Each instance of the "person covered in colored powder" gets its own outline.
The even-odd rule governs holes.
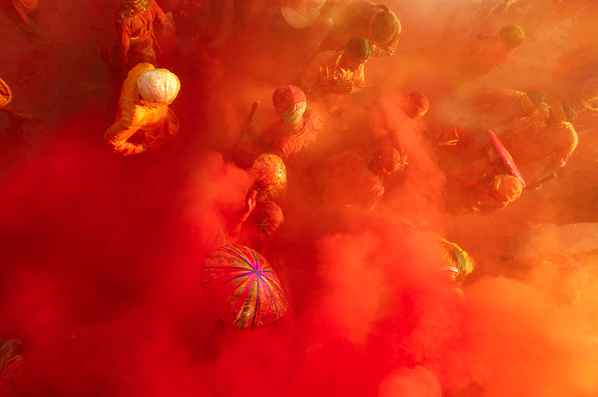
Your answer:
[[[332,205],[349,207],[358,206],[366,210],[371,210],[383,196],[385,189],[380,177],[387,176],[404,168],[405,164],[404,159],[399,151],[390,145],[387,145],[376,151],[368,161],[365,160],[353,151],[344,152],[333,156],[327,161],[321,183],[325,199]]]
[[[165,21],[165,14],[155,0],[125,0],[117,14],[118,38],[117,48],[118,56],[117,65],[119,69],[129,69],[142,62],[146,62],[157,66],[156,55],[154,47],[155,43],[154,26],[155,23],[162,25]]]
[[[244,209],[230,218],[225,238],[225,244],[238,243],[252,248],[263,254],[273,236],[284,221],[284,217],[281,209],[273,200],[284,193],[287,185],[286,174],[286,167],[282,159],[273,154],[263,154],[256,158],[248,171],[254,183],[246,195],[246,204]]]
[[[469,57],[469,60],[462,69],[461,74],[461,79],[474,79],[483,75],[499,65],[508,61],[514,55],[516,48],[522,44],[525,38],[525,34],[522,28],[516,25],[504,27],[497,33],[483,34],[485,33],[479,33],[476,38],[481,42],[474,46]]]
[[[48,39],[44,31],[40,28],[38,12],[39,0],[0,0],[0,12],[13,21],[24,33],[29,41],[34,44],[41,46],[44,46],[48,44]]]
[[[8,84],[4,80],[0,79],[0,111],[6,111],[11,118],[22,120],[31,120],[33,116],[25,113],[20,112],[16,110],[12,107],[11,103],[13,99],[13,95]]]
[[[347,6],[339,17],[335,22],[331,31],[327,39],[323,43],[321,48],[325,50],[342,50],[347,44],[352,37],[359,36],[366,38],[372,43],[372,56],[377,57],[384,57],[393,55],[396,49],[399,37],[402,31],[400,22],[396,15],[383,4],[377,4],[367,1],[360,1]]]
[[[307,109],[307,100],[305,94],[299,87],[289,85],[277,89],[273,95],[273,104],[280,119],[269,126],[261,135],[257,136],[253,126],[247,121],[243,124],[242,129],[263,152],[278,155],[285,163],[293,159],[302,150],[315,141],[318,132],[323,126],[321,118],[313,110]]]
[[[405,113],[412,119],[419,119],[425,116],[429,109],[430,101],[428,97],[424,94],[420,92],[412,92],[404,98],[402,104],[402,108]]]
[[[284,216],[282,210],[278,204],[271,200],[261,201],[257,201],[258,190],[252,188],[247,195],[245,211],[239,214],[238,222],[229,229],[226,244],[241,244],[250,247],[263,254],[269,243],[272,238],[284,221]]]
[[[118,112],[115,123],[107,130],[104,136],[107,145],[113,152],[125,156],[156,150],[165,142],[177,134],[179,129],[179,123],[175,115],[168,105],[172,103],[178,94],[180,87],[180,81],[176,75],[165,69],[156,69],[150,63],[140,63],[130,71],[122,86]]]
[[[454,173],[448,173],[446,190],[444,194],[447,210],[454,215],[469,212],[481,215],[486,215],[503,208],[520,197],[525,185],[519,170],[513,161],[510,154],[494,134],[492,135],[500,145],[488,145],[485,156]]]
[[[543,92],[535,90],[526,93],[511,89],[503,88],[482,92],[472,97],[469,102],[471,109],[475,114],[483,116],[485,127],[489,128],[518,121],[529,117],[529,123],[536,125],[542,125],[549,116],[549,107],[547,103],[546,95]]]
[[[365,79],[364,68],[365,64],[372,54],[372,45],[365,37],[357,36],[350,39],[345,49],[341,51],[327,51],[319,53],[311,60],[300,78],[300,86],[307,95],[308,99],[313,100],[325,108],[325,121],[333,116],[340,118],[346,106],[345,101],[349,95],[361,91],[365,86]]]
[[[553,105],[550,109],[550,115],[543,126],[509,130],[501,138],[522,172],[525,179],[533,181],[529,186],[531,190],[541,188],[542,183],[553,178],[556,174],[566,163],[577,146],[578,140],[577,134],[571,123],[576,118],[578,113],[576,103],[569,101],[562,101]],[[545,161],[549,163],[542,170],[542,165]]]

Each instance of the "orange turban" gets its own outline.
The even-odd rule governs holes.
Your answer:
[[[502,174],[495,177],[492,183],[491,195],[503,202],[508,203],[513,201],[520,197],[524,186],[521,181],[517,178],[511,175],[506,174]]]

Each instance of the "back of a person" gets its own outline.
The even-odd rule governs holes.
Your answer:
[[[130,36],[132,41],[138,40],[153,30],[153,23],[160,10],[155,0],[151,0],[149,7],[141,13],[131,18],[126,19],[121,22],[123,28]]]
[[[510,144],[510,150],[516,161],[520,161],[524,164],[530,164],[540,162],[545,160],[564,148],[575,146],[577,142],[577,135],[571,124],[567,124],[559,127],[549,127],[545,125],[538,128],[531,128],[520,131],[513,135]]]

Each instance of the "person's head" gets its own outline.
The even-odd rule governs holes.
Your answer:
[[[375,152],[370,161],[370,170],[377,175],[388,175],[394,172],[404,169],[407,163],[407,157],[392,146],[387,145]]]
[[[397,35],[400,35],[401,29],[400,21],[388,10],[384,10],[374,15],[370,26],[370,30],[374,42],[379,43],[387,43]]]
[[[274,93],[272,100],[278,116],[286,123],[295,123],[300,120],[306,109],[306,97],[303,91],[298,87],[292,85],[288,85],[277,89]]]
[[[180,89],[180,81],[177,76],[166,69],[152,69],[141,74],[137,80],[137,83],[139,94],[144,104],[150,107],[157,107],[171,104],[177,96]]]
[[[457,126],[449,129],[441,135],[439,139],[438,146],[443,149],[453,153],[458,153],[467,148],[469,143],[469,135],[462,127]]]
[[[356,70],[370,58],[372,51],[372,47],[370,41],[365,38],[361,36],[356,36],[351,38],[347,44],[345,51],[343,52],[342,59],[343,66],[351,70]]]
[[[521,116],[526,117],[531,117],[535,116],[539,113],[541,108],[547,101],[545,94],[543,92],[536,90],[527,93],[523,95],[519,101],[519,107],[518,112]]]
[[[517,47],[523,43],[525,37],[525,33],[521,27],[516,25],[504,27],[499,32],[500,37],[507,48],[512,49]]]
[[[495,198],[505,203],[509,203],[519,198],[522,192],[524,187],[523,183],[519,179],[514,176],[507,174],[501,174],[496,176],[492,182],[490,194]]]
[[[403,109],[408,116],[414,119],[422,118],[427,112],[429,108],[430,102],[428,98],[425,94],[418,92],[412,92],[404,99]]]
[[[578,114],[578,108],[576,102],[565,100],[560,101],[552,105],[550,111],[551,118],[559,124],[565,124],[573,122],[577,118]]]
[[[281,207],[272,201],[266,201],[258,204],[253,212],[254,221],[257,228],[259,238],[265,239],[269,239],[277,230],[284,221],[284,217]]]
[[[281,158],[273,154],[263,154],[254,160],[252,166],[249,170],[255,181],[258,189],[258,194],[256,198],[258,202],[266,201],[276,197],[286,189],[287,182],[285,165]]]
[[[151,0],[124,0],[120,8],[117,13],[117,19],[122,20],[120,21],[127,19],[132,18],[141,13],[145,11],[151,4]]]

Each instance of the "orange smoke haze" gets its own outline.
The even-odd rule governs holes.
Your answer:
[[[1,379],[0,396],[273,396],[446,397],[590,396],[598,394],[598,294],[594,219],[589,216],[584,227],[565,225],[570,218],[593,213],[568,206],[572,197],[594,187],[596,141],[588,133],[558,179],[489,216],[447,214],[442,195],[448,180],[441,168],[436,140],[447,128],[462,124],[482,146],[484,128],[465,102],[470,95],[493,88],[544,89],[552,102],[560,98],[551,73],[560,58],[584,47],[594,48],[592,24],[580,16],[581,0],[529,14],[534,1],[519,1],[519,8],[474,24],[471,1],[385,1],[401,20],[403,33],[393,57],[371,58],[366,65],[366,89],[348,100],[344,130],[336,120],[328,120],[316,141],[287,165],[288,189],[278,201],[286,219],[263,253],[278,274],[289,301],[289,312],[272,326],[256,330],[227,329],[222,353],[216,365],[204,362],[204,348],[217,320],[200,287],[200,267],[207,254],[224,244],[226,229],[246,207],[246,195],[254,182],[247,170],[256,154],[246,136],[231,153],[254,100],[261,100],[252,123],[259,132],[277,118],[270,98],[277,87],[298,82],[290,71],[301,65],[286,65],[269,52],[268,24],[277,5],[272,1],[254,0],[246,34],[228,42],[234,2],[226,6],[224,30],[208,45],[197,34],[208,24],[208,1],[181,0],[172,12],[177,26],[176,38],[165,39],[157,63],[179,75],[182,90],[171,107],[180,121],[180,133],[156,152],[121,158],[105,148],[101,137],[115,118],[119,91],[98,52],[114,40],[114,13],[120,1],[106,2],[106,6],[70,0],[41,1],[38,18],[53,43],[47,48],[34,47],[8,18],[0,17],[0,75],[12,88],[15,106],[36,114],[34,122],[15,124],[0,111],[0,343],[16,337],[24,342],[23,369],[19,378]],[[333,154],[351,149],[366,159],[379,142],[391,142],[404,150],[409,163],[402,173],[385,178],[385,196],[371,211],[331,206],[321,195],[322,164]],[[459,83],[452,72],[468,42],[479,31],[490,32],[518,23],[530,34],[514,58],[478,79]],[[446,266],[434,232],[456,243],[476,260],[477,266],[458,292],[444,282],[438,269]],[[562,299],[566,286],[546,255],[571,257],[587,269],[587,285],[575,305]],[[400,109],[403,98],[415,90],[430,97],[431,108],[423,119],[412,120]],[[329,16],[334,18],[352,1],[340,0]]]

